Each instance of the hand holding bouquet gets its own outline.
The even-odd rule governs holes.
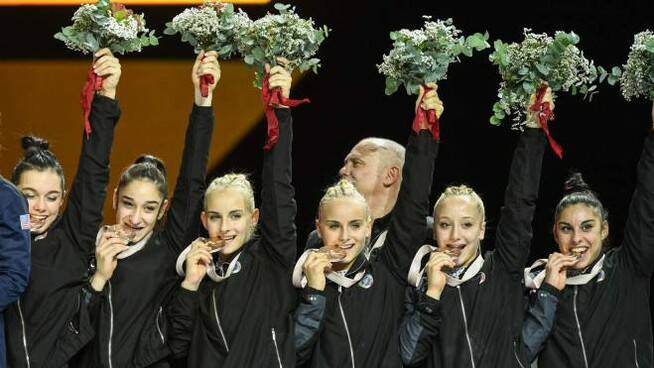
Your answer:
[[[431,21],[429,17],[425,17],[427,20],[422,28],[415,30],[404,29],[390,33],[390,37],[393,41],[393,48],[388,54],[383,56],[383,62],[377,66],[380,73],[386,76],[386,85],[385,94],[390,95],[396,92],[400,85],[404,86],[409,95],[418,94],[420,85],[428,93],[431,89],[426,85],[436,83],[447,78],[447,72],[450,64],[460,61],[459,55],[472,56],[473,50],[480,51],[489,47],[487,34],[476,33],[467,37],[462,36],[462,32],[453,25],[451,19]],[[413,128],[417,133],[422,122],[428,121],[436,140],[438,137],[438,119],[434,110],[425,110],[418,105],[414,121]]]
[[[145,26],[144,15],[134,13],[121,4],[113,3],[108,0],[98,0],[97,4],[90,4],[82,5],[74,14],[72,18],[73,24],[64,28],[53,36],[57,39],[63,41],[70,50],[83,52],[83,54],[94,53],[103,48],[108,48],[113,53],[124,54],[128,52],[141,51],[143,47],[158,44],[158,40],[153,31],[149,31]],[[87,139],[90,135],[91,130],[88,118],[90,111],[90,106],[95,92],[100,90],[102,85],[102,79],[91,68],[88,73],[87,80],[82,92],[81,101],[84,114],[84,120]]]
[[[316,29],[313,19],[303,19],[295,12],[295,8],[288,5],[274,4],[280,14],[268,14],[253,22],[242,11],[237,14],[238,32],[237,38],[238,48],[246,64],[255,66],[255,86],[262,89],[262,99],[268,124],[268,138],[264,149],[271,149],[277,141],[280,128],[273,108],[280,107],[293,107],[310,100],[297,100],[290,99],[283,95],[282,89],[271,85],[271,72],[281,73],[279,66],[290,74],[294,69],[299,68],[301,72],[311,69],[315,74],[320,66],[320,59],[314,57],[329,31],[326,26]]]
[[[164,33],[168,35],[180,34],[182,42],[187,42],[193,47],[196,53],[212,51],[217,51],[222,60],[228,58],[236,51],[235,37],[238,30],[238,25],[235,21],[234,8],[232,4],[225,4],[218,1],[207,1],[201,6],[186,9],[181,13],[174,17],[172,21],[167,23]],[[202,97],[208,97],[208,86],[214,83],[214,79],[210,74],[201,75],[201,91]]]
[[[549,101],[543,101],[549,88],[555,101],[556,92],[569,92],[574,95],[580,93],[591,98],[596,91],[596,80],[602,82],[606,77],[611,85],[617,81],[615,68],[610,74],[604,68],[595,66],[592,60],[587,59],[577,45],[580,37],[573,32],[568,33],[560,31],[556,32],[554,37],[544,34],[531,33],[529,29],[525,29],[523,42],[507,44],[497,39],[494,44],[495,51],[490,55],[490,61],[498,66],[502,79],[498,93],[499,100],[493,106],[494,115],[490,119],[491,124],[498,125],[509,115],[514,115],[513,128],[522,129],[526,123],[525,114],[536,113],[540,125],[544,130],[551,147],[558,156],[562,158],[562,149],[549,134],[548,121],[553,119],[552,106]],[[530,102],[532,95],[536,97]]]

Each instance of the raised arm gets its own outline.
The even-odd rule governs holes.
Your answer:
[[[262,180],[262,197],[260,221],[259,227],[263,246],[262,250],[267,253],[269,257],[285,267],[291,269],[295,263],[297,250],[297,237],[295,223],[297,209],[294,197],[295,193],[292,183],[292,160],[291,156],[293,135],[292,128],[292,119],[290,109],[281,107],[274,110],[279,123],[279,138],[276,144],[264,153],[264,158]],[[290,90],[291,80],[290,74],[279,65],[270,69],[270,88],[281,88],[284,97],[288,98]]]
[[[644,143],[643,148],[637,170],[637,180],[630,206],[624,233],[623,250],[626,261],[632,265],[634,271],[646,277],[650,277],[654,268],[654,104],[652,110],[652,126]]]
[[[109,178],[109,162],[114,136],[114,128],[120,116],[120,110],[118,102],[115,98],[117,88],[121,73],[121,67],[118,59],[114,57],[108,49],[102,49],[95,54],[96,60],[94,66],[96,73],[104,78],[101,91],[96,94],[92,103],[89,119],[92,131],[87,141],[86,135],[82,139],[82,147],[77,172],[73,181],[67,207],[62,216],[63,226],[71,237],[83,256],[90,257],[95,253],[95,239],[99,228],[103,221],[103,209]]]
[[[196,59],[192,72],[192,77],[195,93],[195,103],[192,109],[186,133],[181,165],[166,221],[166,225],[164,233],[170,245],[175,253],[179,254],[196,238],[199,232],[200,223],[199,219],[202,208],[202,200],[206,186],[206,172],[214,122],[212,103],[213,94],[221,75],[220,67],[217,60],[217,53],[212,51],[207,53],[201,52]],[[201,96],[199,77],[204,74],[210,74],[214,76],[214,83],[209,85],[208,97]]]
[[[528,258],[532,236],[532,222],[539,190],[543,155],[546,141],[543,132],[538,128],[527,128],[521,135],[513,156],[501,214],[497,229],[496,242],[496,251],[501,261],[509,272],[521,275]]]
[[[413,131],[409,137],[405,155],[405,161],[402,171],[402,181],[396,204],[394,208],[385,243],[381,254],[384,261],[399,279],[406,280],[410,264],[418,248],[423,245],[425,240],[426,216],[429,212],[429,197],[431,193],[435,163],[438,151],[439,144],[429,129],[428,123],[424,122],[417,133]],[[438,117],[442,112],[442,104],[435,89],[426,94],[424,99],[420,96],[427,108],[436,110]]]

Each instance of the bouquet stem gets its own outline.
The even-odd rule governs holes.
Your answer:
[[[267,140],[263,150],[268,150],[272,149],[279,139],[279,123],[274,111],[275,108],[281,106],[290,107],[294,107],[304,103],[310,103],[310,99],[306,98],[300,100],[290,99],[283,96],[281,89],[279,87],[271,89],[269,85],[269,74],[266,74],[262,83],[262,101],[264,108],[267,121]]]
[[[436,113],[433,109],[426,110],[421,107],[424,97],[427,93],[433,89],[423,84],[424,92],[423,96],[422,96],[417,108],[415,118],[414,117],[412,128],[417,135],[422,128],[421,127],[427,123],[429,129],[432,133],[434,139],[439,141],[440,135],[439,124],[439,120]]]
[[[529,107],[529,111],[538,113],[538,117],[540,125],[545,133],[546,137],[553,152],[562,160],[563,155],[563,148],[554,140],[549,131],[548,122],[553,119],[553,113],[549,102],[543,100],[548,87],[546,84],[542,84],[537,90],[535,102]]]
[[[93,99],[96,92],[102,90],[103,77],[99,76],[93,71],[93,67],[91,66],[87,74],[87,79],[82,90],[81,95],[81,100],[80,100],[83,112],[84,120],[84,126],[86,135],[86,139],[88,140],[92,131],[89,119],[90,112]]]

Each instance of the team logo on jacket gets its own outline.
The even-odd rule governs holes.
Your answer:
[[[31,225],[28,213],[23,215],[20,215],[19,218],[22,230],[30,230],[31,226]]]
[[[372,275],[371,274],[367,274],[359,281],[358,285],[362,288],[367,289],[371,287],[372,285],[374,280]]]

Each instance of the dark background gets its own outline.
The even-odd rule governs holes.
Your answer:
[[[384,95],[384,80],[375,67],[391,47],[389,31],[421,26],[423,14],[443,19],[453,17],[456,26],[466,33],[489,31],[491,40],[520,41],[523,27],[532,28],[535,32],[574,31],[581,36],[580,48],[599,65],[612,66],[624,63],[635,33],[651,28],[654,3],[650,1],[635,2],[578,0],[573,2],[551,1],[513,3],[458,1],[366,1],[322,0],[318,1],[293,1],[301,15],[313,17],[319,25],[326,24],[333,30],[319,53],[323,65],[319,75],[307,75],[292,93],[292,97],[310,97],[313,103],[295,109],[294,177],[299,211],[297,221],[301,248],[313,224],[315,210],[323,189],[335,181],[343,158],[356,142],[367,136],[387,137],[404,144],[409,132],[414,101],[401,90],[391,97]],[[536,214],[532,258],[541,257],[556,249],[550,232],[553,209],[562,192],[562,184],[570,168],[579,169],[610,211],[612,243],[619,245],[635,180],[635,169],[645,135],[651,124],[649,101],[626,103],[617,88],[603,85],[591,102],[583,101],[580,96],[561,95],[556,102],[556,119],[551,128],[553,135],[565,149],[565,157],[561,161],[548,150],[545,155],[540,197]],[[512,153],[517,134],[506,126],[492,127],[488,122],[500,79],[497,70],[488,61],[488,50],[451,66],[448,79],[440,84],[439,93],[446,107],[442,120],[442,142],[436,168],[432,200],[449,184],[466,183],[476,189],[485,201],[489,227],[484,247],[491,249]],[[51,36],[62,26],[69,24],[74,7],[0,7],[0,59],[82,58],[64,47]],[[211,178],[231,170],[253,173],[254,185],[258,187],[265,128],[263,121],[218,166],[210,169]],[[175,38],[164,37],[159,47],[145,49],[141,54],[122,57],[188,59],[189,49]],[[161,33],[165,22],[181,11],[182,6],[131,7],[145,13],[149,26]],[[243,6],[254,19],[272,8],[272,3],[265,6]]]

